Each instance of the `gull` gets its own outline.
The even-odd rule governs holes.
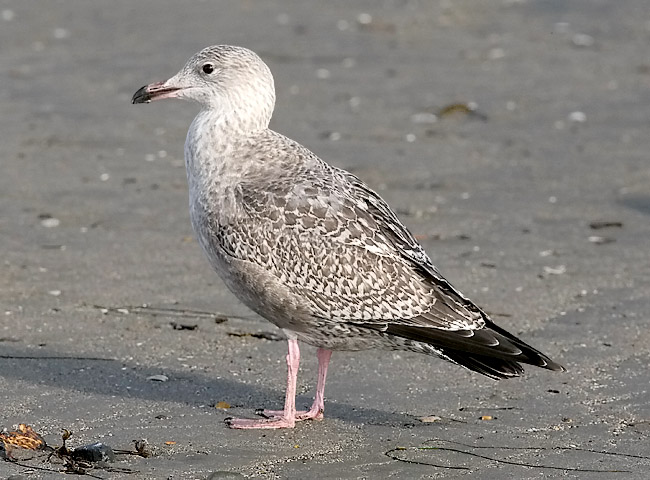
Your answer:
[[[169,80],[145,85],[134,94],[132,104],[171,98],[191,100],[201,108],[188,130],[184,152],[189,191],[190,219],[198,242],[227,287],[248,307],[283,330],[288,340],[286,397],[283,411],[264,410],[261,419],[226,419],[231,428],[294,428],[296,421],[323,418],[325,381],[332,351],[354,351],[374,348],[411,351],[436,356],[497,380],[522,375],[522,363],[562,372],[563,367],[491,321],[488,315],[449,283],[436,268],[423,248],[379,195],[353,174],[328,164],[300,144],[268,128],[276,101],[272,72],[256,53],[239,46],[217,45],[200,50]],[[318,377],[315,399],[309,411],[297,411],[295,403],[297,377],[300,357],[299,340],[318,348]]]

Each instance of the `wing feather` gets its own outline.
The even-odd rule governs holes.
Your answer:
[[[283,288],[301,301],[313,317],[379,331],[384,334],[433,346],[448,359],[489,376],[499,378],[517,375],[523,371],[518,361],[556,370],[563,368],[493,323],[483,311],[456,289],[441,275],[424,250],[383,199],[354,175],[326,164],[308,150],[279,135],[274,141],[284,141],[300,158],[288,158],[285,164],[279,163],[276,171],[241,180],[237,192],[246,214],[237,221],[218,226],[219,242],[227,255],[256,264],[282,284]]]

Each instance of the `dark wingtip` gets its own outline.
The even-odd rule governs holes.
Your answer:
[[[494,357],[483,355],[468,354],[468,352],[442,349],[443,354],[452,361],[471,370],[482,374],[496,380],[507,379],[520,376],[524,374],[524,369],[522,364],[527,364],[554,371],[564,372],[567,371],[565,367],[552,361],[544,355],[539,355],[533,357],[529,355],[525,358],[516,358]]]
[[[568,372],[567,368],[562,365],[552,361],[548,361],[548,358],[546,357],[547,361],[547,365],[546,365],[541,368],[545,368],[549,370],[561,372]]]

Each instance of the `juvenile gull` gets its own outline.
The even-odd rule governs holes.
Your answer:
[[[487,314],[452,286],[435,267],[426,253],[381,197],[350,172],[330,166],[300,144],[268,128],[275,102],[274,80],[268,66],[253,52],[241,47],[223,45],[208,47],[193,56],[179,73],[168,80],[144,86],[133,95],[132,103],[145,103],[164,98],[180,98],[197,102],[201,109],[189,128],[185,145],[185,158],[189,188],[191,222],[198,240],[210,262],[232,292],[247,306],[282,329],[288,337],[288,376],[284,411],[264,411],[264,419],[229,419],[232,428],[292,428],[297,420],[323,419],[325,379],[332,351],[377,348],[412,351],[437,356],[495,379],[514,377],[523,373],[521,362],[560,372],[563,367],[492,322]],[[296,411],[295,401],[299,356],[298,339],[318,348],[318,381],[314,403],[309,411]]]

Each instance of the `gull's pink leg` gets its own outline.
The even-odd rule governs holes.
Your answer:
[[[318,420],[323,420],[324,402],[324,392],[328,366],[332,354],[331,350],[319,348],[317,353],[318,361],[318,374],[317,389],[314,401],[309,411],[297,411],[295,417],[296,421],[300,421],[309,419]],[[260,413],[269,419],[283,417],[284,411],[264,410]]]
[[[292,428],[295,426],[296,415],[295,402],[297,378],[300,357],[300,353],[298,343],[296,339],[289,339],[288,344],[287,365],[288,369],[287,384],[284,409],[280,416],[267,419],[228,419],[227,422],[231,428],[240,429],[269,429]]]
[[[314,401],[309,411],[305,412],[297,412],[296,420],[304,420],[308,419],[321,420],[323,419],[324,406],[324,392],[328,366],[332,354],[331,350],[319,348],[317,353],[318,361],[318,374],[317,389]]]

